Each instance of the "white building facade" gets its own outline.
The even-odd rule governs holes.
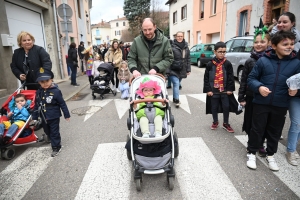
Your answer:
[[[122,30],[128,30],[129,28],[129,23],[125,16],[121,18],[117,17],[119,18],[112,20],[109,22],[111,27],[111,31],[110,36],[111,34],[111,40],[117,39],[119,42],[120,38],[121,40]]]
[[[91,26],[92,38],[92,44],[94,45],[98,45],[106,43],[110,43],[111,38],[111,28],[109,23],[103,21],[99,23]]]
[[[169,19],[170,39],[174,39],[174,35],[179,31],[180,31],[184,32],[184,36],[185,40],[189,45],[189,47],[193,46],[194,44],[192,33],[193,33],[193,0],[170,0],[166,2],[166,5],[169,5]]]

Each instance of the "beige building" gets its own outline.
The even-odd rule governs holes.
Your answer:
[[[98,45],[106,43],[109,43],[111,36],[111,27],[109,23],[102,20],[101,22],[97,24],[93,24],[91,27],[92,35],[92,44],[94,45]]]
[[[109,22],[111,27],[111,32],[110,36],[111,36],[110,40],[114,40],[115,39],[119,40],[121,39],[122,31],[125,31],[129,29],[129,24],[127,19],[126,18],[126,17],[119,18],[119,16],[118,15],[117,19],[112,20]]]

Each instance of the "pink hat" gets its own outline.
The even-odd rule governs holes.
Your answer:
[[[161,88],[156,81],[150,80],[147,76],[140,84],[139,88],[136,93],[142,98],[144,98],[143,89],[146,88],[153,88],[154,90],[154,94],[160,94],[161,92]]]

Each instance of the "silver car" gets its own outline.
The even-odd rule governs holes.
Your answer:
[[[242,73],[245,65],[246,60],[250,57],[250,52],[252,51],[253,47],[253,36],[245,36],[241,37],[236,37],[232,38],[226,42],[226,52],[227,50],[226,56],[227,60],[229,60],[232,64],[234,76],[237,77],[239,82],[240,82]]]

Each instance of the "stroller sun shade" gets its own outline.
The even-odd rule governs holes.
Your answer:
[[[110,74],[113,74],[114,70],[114,66],[110,63],[101,63],[97,69],[99,71],[106,71]]]

